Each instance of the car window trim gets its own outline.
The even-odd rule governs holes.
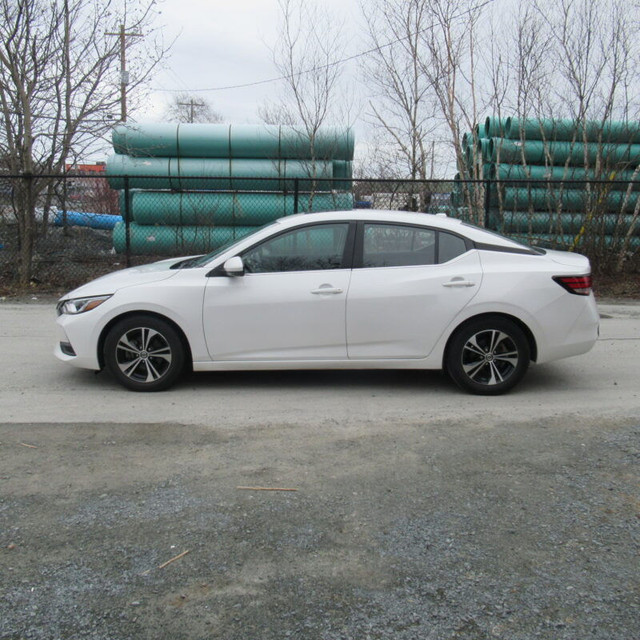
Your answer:
[[[506,253],[510,253],[522,255],[532,255],[537,256],[544,255],[544,250],[524,247],[511,247],[503,245],[495,245],[490,243],[474,242],[474,247],[478,250]]]

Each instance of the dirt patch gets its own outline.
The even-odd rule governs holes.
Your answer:
[[[632,300],[640,300],[640,273],[627,273],[629,274],[611,275],[598,275],[594,276],[594,291],[597,298]]]

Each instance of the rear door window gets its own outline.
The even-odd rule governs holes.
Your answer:
[[[406,225],[400,225],[364,223],[363,250],[363,261],[362,266],[366,268],[375,267],[383,267],[429,265],[434,264],[436,260],[436,230]]]

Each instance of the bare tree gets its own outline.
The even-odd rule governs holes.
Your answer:
[[[314,133],[335,116],[339,93],[342,67],[341,60],[344,56],[344,38],[340,27],[333,21],[331,17],[316,4],[307,0],[278,0],[281,13],[281,22],[278,41],[273,52],[275,66],[283,77],[285,92],[283,103],[293,113],[309,132]]]
[[[171,122],[186,123],[221,123],[225,120],[222,115],[214,109],[212,105],[207,101],[186,92],[175,94],[165,111],[165,119]]]
[[[130,75],[129,91],[139,98],[150,75],[167,50],[158,39],[152,27],[154,1],[143,5],[125,0],[65,0],[58,2],[43,0],[0,0],[0,107],[2,115],[0,134],[0,155],[4,171],[24,177],[22,187],[14,192],[14,206],[19,229],[19,283],[26,284],[31,278],[34,242],[37,234],[35,209],[52,187],[50,175],[64,172],[65,162],[73,162],[98,143],[111,126],[120,104],[120,41],[106,35],[125,23],[129,31],[144,34],[145,38],[126,38],[124,42]]]
[[[387,175],[391,170],[398,177],[414,179],[432,178],[433,154],[433,141],[437,126],[434,105],[430,97],[432,87],[420,63],[422,55],[422,31],[425,27],[429,3],[425,0],[377,0],[362,5],[362,11],[367,27],[367,35],[370,51],[363,64],[364,79],[368,87],[373,90],[369,103],[369,118],[380,139],[375,152],[380,167]]]
[[[261,121],[269,125],[294,125],[298,122],[295,114],[287,104],[269,102],[267,101],[258,107],[257,114]]]
[[[377,0],[363,5],[372,50],[364,65],[368,84],[375,86],[376,94],[370,105],[374,123],[386,133],[410,178],[431,178],[437,142],[446,144],[453,152],[461,179],[461,184],[472,221],[482,222],[484,198],[482,186],[468,181],[481,178],[475,163],[470,172],[462,139],[464,131],[474,132],[479,114],[485,109],[487,89],[478,80],[489,75],[486,71],[479,72],[476,67],[481,57],[477,50],[478,23],[489,0]]]
[[[275,66],[283,78],[284,91],[280,103],[270,105],[264,115],[276,117],[287,122],[294,120],[302,137],[310,144],[310,159],[307,170],[310,180],[311,204],[318,174],[317,161],[323,160],[316,147],[319,132],[325,126],[335,123],[344,99],[340,84],[345,46],[341,28],[330,15],[311,0],[278,0],[281,14],[281,20],[277,43],[272,52]]]
[[[554,69],[550,66],[553,59],[551,48],[550,36],[542,18],[532,5],[527,4],[518,6],[518,11],[511,23],[512,43],[510,47],[514,52],[509,65],[514,84],[511,91],[515,94],[509,109],[519,118],[550,116],[554,113],[554,107],[549,90]]]
[[[609,178],[621,170],[633,168],[609,159],[610,144],[608,126],[614,120],[625,120],[638,118],[638,103],[630,97],[640,78],[637,69],[637,49],[638,24],[632,22],[627,5],[618,0],[608,0],[596,5],[584,0],[560,0],[551,7],[537,0],[535,6],[541,20],[548,31],[553,57],[557,62],[552,85],[556,101],[563,113],[569,115],[576,124],[573,142],[580,143],[584,153],[584,168],[590,170],[596,178]],[[608,199],[609,186],[604,183],[585,183],[585,216],[580,231],[574,238],[572,249],[581,248],[588,251],[600,268],[606,268],[610,263],[619,269],[629,251],[629,240],[638,221],[638,215],[625,215],[628,195],[619,212],[613,234],[605,232],[605,224],[609,208],[604,204]],[[597,147],[595,162],[589,150]],[[629,219],[629,229],[625,226]]]
[[[466,162],[466,151],[462,143],[462,131],[475,132],[475,127],[486,107],[481,84],[479,80],[482,76],[477,67],[481,58],[478,51],[478,25],[489,2],[485,0],[431,0],[421,34],[421,40],[424,53],[420,59],[421,69],[429,81],[437,108],[448,134],[461,178],[470,218],[481,225],[484,221],[484,190],[481,184],[467,181],[481,178],[478,165],[473,163],[470,171]]]
[[[626,91],[628,87],[632,47],[628,6],[617,0],[605,0],[601,3],[593,3],[586,0],[559,0],[551,6],[546,1],[536,0],[535,6],[539,16],[548,30],[556,67],[551,89],[564,112],[582,122],[588,119],[605,121],[613,116],[624,117],[628,106]]]

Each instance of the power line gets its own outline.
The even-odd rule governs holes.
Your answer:
[[[72,121],[86,123],[109,124],[116,121],[116,118],[112,115],[108,114],[101,118],[87,118],[78,116],[75,118],[71,118]],[[57,115],[35,114],[31,113],[31,117],[33,121],[42,120],[47,120],[59,122],[66,121],[65,117]],[[12,116],[24,117],[24,113],[19,111],[9,110],[7,113]]]
[[[196,93],[221,91],[253,87],[289,79],[297,76],[304,75],[331,68],[371,54],[392,46],[402,41],[426,31],[433,27],[429,26],[408,35],[400,37],[387,43],[324,65],[320,65],[307,70],[296,73],[248,83],[201,89],[167,89],[157,88],[153,90],[164,92],[179,92]],[[457,15],[452,17],[453,20],[466,16],[474,10],[479,10],[492,3],[496,0],[486,0],[483,3]]]

